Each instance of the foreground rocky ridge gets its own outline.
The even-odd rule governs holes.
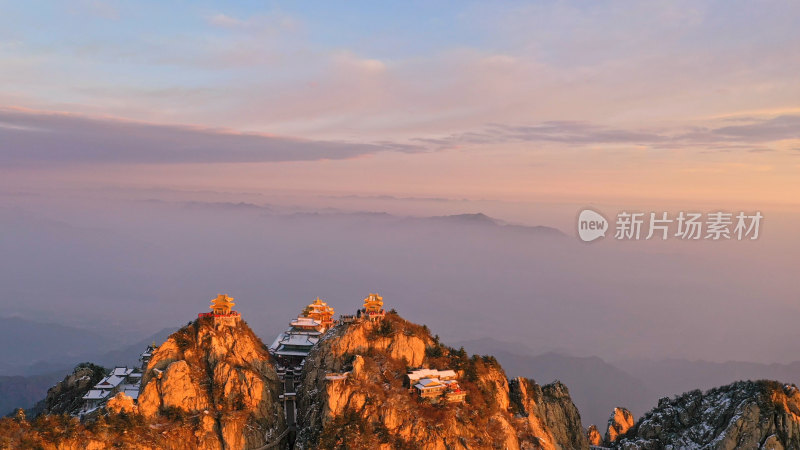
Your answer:
[[[234,449],[255,448],[276,440],[286,428],[281,407],[277,401],[278,379],[266,348],[245,323],[240,321],[235,326],[215,325],[213,318],[202,318],[174,333],[154,354],[145,373],[137,406],[122,393],[110,400],[105,412],[82,424],[76,418],[63,415],[44,415],[31,422],[23,419],[6,419],[0,423],[0,448],[17,448],[22,447],[72,449],[84,448],[99,449],[114,446],[142,449]]]
[[[508,380],[499,364],[491,357],[468,357],[464,351],[446,348],[423,327],[406,321],[391,312],[381,321],[359,321],[334,327],[320,342],[306,360],[298,396],[300,412],[297,448],[406,448],[443,449],[447,448],[570,449],[589,448],[582,430],[579,413],[569,397],[566,387],[559,383],[541,387],[527,379]],[[441,370],[452,369],[459,373],[459,384],[467,393],[465,403],[430,403],[411,394],[402,382],[408,368],[422,366]],[[332,373],[340,374],[346,372],[346,376],[327,377]]]
[[[404,449],[586,449],[590,443],[622,449],[800,449],[800,395],[796,386],[767,381],[736,383],[705,392],[693,391],[672,399],[661,399],[659,405],[634,424],[630,411],[617,407],[610,417],[605,437],[594,425],[584,434],[579,414],[565,386],[558,382],[542,386],[526,378],[507,379],[503,370],[492,356],[468,356],[466,352],[442,346],[426,327],[410,323],[391,311],[380,321],[357,320],[330,328],[304,362],[298,397],[297,448]],[[101,449],[113,446],[138,449],[253,449],[276,443],[275,448],[289,448],[289,433],[279,395],[280,386],[269,352],[242,320],[233,325],[215,324],[213,318],[201,318],[171,335],[152,357],[146,369],[138,402],[120,393],[84,422],[65,414],[78,408],[80,397],[104,371],[84,363],[49,392],[41,416],[29,421],[23,414],[0,420],[0,448]],[[453,369],[466,395],[463,403],[432,403],[413,394],[403,380],[409,368]]]
[[[800,392],[796,386],[783,384],[773,381],[743,381],[710,390],[705,393],[696,390],[671,399],[662,399],[657,407],[644,415],[631,429],[614,444],[616,448],[628,450],[641,449],[651,450],[662,449],[764,449],[777,450],[800,449]]]

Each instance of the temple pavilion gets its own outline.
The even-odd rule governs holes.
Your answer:
[[[232,297],[224,294],[219,294],[216,298],[212,299],[210,307],[212,311],[211,313],[202,313],[198,314],[198,318],[210,317],[214,317],[215,324],[220,323],[230,325],[235,325],[238,321],[240,317],[240,314],[232,309],[235,304]]]
[[[219,294],[216,298],[212,299],[212,301],[210,306],[214,314],[223,315],[231,314],[232,308],[235,304],[233,301],[235,299],[224,294]]]
[[[310,318],[320,323],[325,329],[330,328],[333,324],[334,309],[318,297],[317,297],[315,301],[308,305],[303,311],[303,316]]]
[[[376,293],[370,293],[364,300],[363,308],[359,310],[357,316],[360,317],[365,317],[370,320],[377,320],[381,319],[385,316],[385,312],[383,308],[383,297]]]

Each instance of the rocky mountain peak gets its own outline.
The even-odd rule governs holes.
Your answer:
[[[658,406],[644,415],[616,444],[616,448],[629,449],[693,448],[724,449],[800,449],[800,393],[796,386],[770,381],[742,381],[710,390],[704,393],[698,390],[692,391],[671,399],[665,398],[661,399]]]
[[[278,402],[278,379],[266,347],[243,321],[233,324],[215,323],[214,318],[204,317],[181,329],[172,335],[155,351],[144,373],[141,393],[138,400],[138,412],[148,419],[175,410],[191,414],[201,413],[203,417],[197,433],[199,446],[218,442],[228,448],[255,447],[263,444],[284,429],[282,412]]]
[[[590,446],[603,446],[604,442],[603,441],[603,437],[599,431],[596,425],[592,424],[587,430],[586,434],[587,440]]]
[[[628,430],[634,426],[634,416],[628,409],[620,407],[615,407],[609,418],[604,439],[605,444],[607,445],[617,441],[621,435],[624,435]]]

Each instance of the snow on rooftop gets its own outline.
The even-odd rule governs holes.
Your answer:
[[[122,367],[115,367],[112,372],[111,375],[120,376],[125,376],[129,375],[134,372],[132,368]]]
[[[95,387],[102,389],[110,389],[115,387],[122,383],[126,378],[123,376],[111,375],[101,380]]]
[[[98,400],[103,399],[109,396],[110,392],[109,390],[93,389],[88,392],[82,398],[85,400]]]
[[[429,389],[437,387],[442,386],[442,383],[437,379],[433,378],[425,378],[420,380],[415,386],[420,389]]]
[[[137,388],[129,388],[131,389],[126,389],[122,392],[126,395],[130,397],[135,400],[137,400],[139,395],[139,389]]]
[[[318,338],[311,336],[307,335],[291,334],[285,339],[280,342],[284,345],[309,346],[312,346],[318,342]]]
[[[313,327],[317,327],[321,325],[320,321],[307,317],[299,317],[291,322],[291,326]]]
[[[408,373],[409,380],[412,382],[419,380],[423,378],[455,378],[457,375],[455,371],[451,370],[445,370],[441,371],[434,369],[420,369]]]

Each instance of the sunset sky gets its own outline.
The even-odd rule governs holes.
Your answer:
[[[800,191],[800,3],[791,1],[565,2],[422,2],[387,5],[382,2],[318,2],[313,5],[275,2],[98,2],[90,0],[66,3],[0,1],[0,184],[6,191],[38,189],[173,189],[297,195],[464,199],[472,201],[666,204],[796,208]]]

